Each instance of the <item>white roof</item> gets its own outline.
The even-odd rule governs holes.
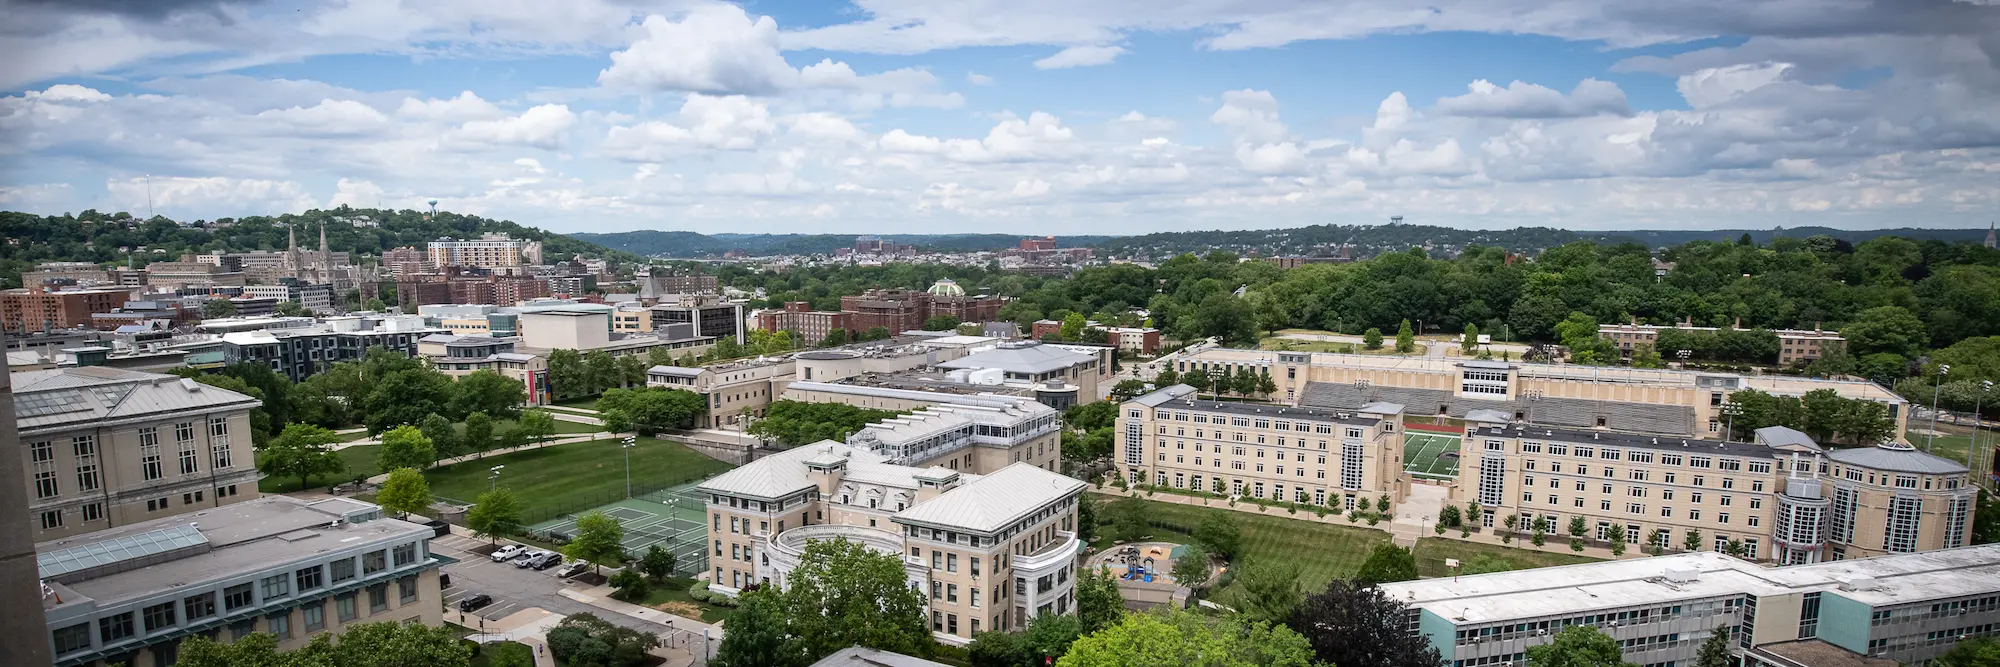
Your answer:
[[[883,458],[871,452],[832,441],[822,441],[811,445],[799,447],[769,456],[717,476],[700,484],[697,488],[705,492],[774,499],[814,486],[809,477],[806,461],[826,452],[846,458],[851,462],[883,462]]]
[[[1964,474],[1970,469],[1956,462],[1927,453],[1917,451],[1908,444],[1890,443],[1867,448],[1837,449],[1827,453],[1828,458],[1838,462],[1878,470],[1927,474]]]
[[[994,368],[1013,373],[1038,374],[1066,368],[1095,361],[1097,357],[1065,350],[1051,345],[1019,344],[1006,345],[990,350],[974,353],[958,359],[937,364],[939,368],[976,370]]]
[[[990,533],[999,531],[1053,502],[1081,493],[1086,486],[1084,482],[1039,468],[1024,462],[1018,462],[960,486],[896,515],[892,519],[900,523],[917,523],[958,528],[973,532]]]

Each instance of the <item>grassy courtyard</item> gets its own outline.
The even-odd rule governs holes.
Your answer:
[[[690,606],[699,609],[699,620],[712,624],[728,620],[736,612],[736,608],[726,608],[695,600],[688,595],[688,589],[693,585],[693,580],[685,577],[670,577],[661,585],[652,587],[644,599],[636,603],[659,610],[664,605],[671,603],[678,609],[661,609],[684,616]]]
[[[1446,559],[1458,559],[1463,566],[1478,559],[1486,571],[1504,571],[1595,562],[1599,559],[1564,553],[1431,537],[1420,539],[1414,553],[1420,577],[1445,577],[1453,575],[1446,563]]]
[[[336,451],[346,467],[340,475],[314,476],[305,488],[321,488],[333,484],[352,481],[358,476],[371,476],[381,473],[376,463],[381,445],[359,445]],[[267,476],[259,482],[259,492],[264,493],[286,493],[300,491],[299,480],[296,476],[275,477]]]
[[[489,488],[489,468],[504,464],[499,483],[512,489],[522,502],[524,514],[531,521],[558,513],[599,505],[623,497],[626,483],[625,459],[618,440],[596,440],[518,451],[433,469],[426,474],[433,495],[469,502]],[[658,488],[706,478],[732,467],[675,442],[641,438],[631,452],[631,478],[634,488]]]
[[[1299,579],[1301,586],[1310,591],[1320,590],[1331,580],[1353,574],[1377,545],[1389,542],[1389,536],[1382,531],[1358,527],[1325,524],[1300,520],[1283,509],[1272,508],[1260,515],[1231,510],[1142,500],[1148,520],[1180,525],[1193,529],[1210,515],[1223,514],[1240,526],[1243,538],[1244,560],[1293,562],[1300,567]],[[1186,543],[1192,541],[1192,537],[1157,528],[1153,533],[1156,540]],[[1102,497],[1101,503],[1118,502],[1117,497]],[[1225,588],[1219,595],[1228,595]]]

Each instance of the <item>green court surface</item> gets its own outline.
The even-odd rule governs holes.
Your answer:
[[[1442,479],[1451,479],[1457,476],[1459,465],[1458,454],[1462,437],[1442,434],[1407,430],[1405,434],[1405,471],[1414,476]]]
[[[705,515],[705,498],[690,484],[622,499],[578,513],[566,515],[529,526],[530,534],[549,538],[553,541],[563,541],[575,535],[577,518],[591,511],[599,511],[618,521],[625,532],[621,545],[630,557],[637,558],[656,543],[676,555],[676,572],[700,572],[706,570],[706,533],[702,522]]]

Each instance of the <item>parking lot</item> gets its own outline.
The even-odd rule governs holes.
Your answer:
[[[564,587],[583,588],[582,584],[554,577],[557,568],[540,571],[517,568],[510,562],[495,563],[487,556],[473,550],[488,545],[484,540],[453,534],[431,540],[431,551],[459,560],[442,570],[450,578],[450,585],[444,588],[444,599],[450,612],[457,612],[459,601],[469,596],[482,593],[492,596],[493,603],[466,615],[467,626],[479,630],[523,610],[538,608],[557,614],[590,613],[611,623],[639,631],[656,633],[671,646],[686,646],[688,638],[668,624],[656,623],[614,612],[562,595]]]

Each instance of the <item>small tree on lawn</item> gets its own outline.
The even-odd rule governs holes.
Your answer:
[[[1253,560],[1238,564],[1236,568],[1234,589],[1236,593],[1233,604],[1246,619],[1259,622],[1280,623],[1291,615],[1304,598],[1304,592],[1298,587],[1298,564],[1289,561]]]
[[[1207,584],[1211,574],[1210,554],[1206,548],[1199,544],[1186,546],[1181,557],[1174,562],[1172,577],[1178,584],[1199,590]]]
[[[536,443],[544,442],[548,436],[554,433],[556,428],[554,417],[548,412],[540,410],[531,410],[522,412],[517,422],[517,429],[526,440]]]
[[[461,439],[462,449],[467,453],[482,452],[492,448],[494,429],[493,420],[484,412],[473,412],[467,416],[464,422],[464,432]]]
[[[1482,520],[1484,516],[1484,510],[1480,504],[1476,501],[1472,501],[1467,503],[1464,514],[1464,520],[1467,527],[1482,527]]]
[[[624,535],[624,529],[620,523],[600,511],[593,511],[577,519],[577,532],[569,544],[562,546],[562,552],[568,557],[593,563],[593,572],[601,573],[600,564],[607,562],[618,562],[624,559],[625,553],[621,545]]]
[[[1503,520],[1503,525],[1506,529],[1502,534],[1503,543],[1510,544],[1512,540],[1519,521],[1518,514],[1509,513]]]
[[[1684,536],[1683,547],[1685,551],[1693,552],[1701,550],[1702,540],[1702,536],[1699,530],[1690,529]]]
[[[1383,348],[1383,334],[1380,329],[1371,327],[1365,331],[1363,337],[1364,348],[1370,350],[1377,350]]]
[[[1389,495],[1383,494],[1378,497],[1376,504],[1377,511],[1385,514],[1391,510],[1391,503]]]
[[[475,531],[475,535],[488,537],[490,542],[501,536],[518,535],[523,529],[521,508],[518,500],[510,490],[502,486],[479,495],[466,517],[467,526]]]
[[[1607,531],[1607,536],[1611,543],[1611,550],[1614,556],[1622,556],[1626,549],[1626,529],[1621,525],[1613,524]]]
[[[1396,348],[1397,352],[1405,354],[1413,352],[1415,348],[1415,340],[1410,321],[1407,319],[1401,320],[1396,339]]]
[[[378,455],[378,465],[385,470],[405,468],[425,469],[436,461],[436,450],[431,439],[416,427],[404,425],[383,433],[380,437],[381,449]]]
[[[431,496],[426,479],[417,469],[405,467],[390,471],[377,497],[377,503],[386,509],[397,512],[406,517],[411,514],[420,512],[429,506]]]
[[[1226,560],[1231,560],[1240,554],[1242,543],[1241,527],[1237,522],[1222,512],[1210,512],[1196,528],[1194,536],[1197,542],[1210,552]]]
[[[1418,574],[1413,554],[1410,550],[1390,544],[1381,544],[1374,549],[1355,574],[1354,581],[1375,584],[1417,580]]]
[[[1655,528],[1647,535],[1646,542],[1648,552],[1655,556],[1659,556],[1664,554],[1666,547],[1666,534],[1664,530],[1659,528]]]
[[[1582,552],[1584,547],[1583,537],[1587,531],[1587,527],[1584,517],[1578,516],[1572,518],[1568,525],[1568,531],[1571,536],[1570,544],[1572,551]]]
[[[1534,525],[1534,529],[1532,533],[1531,542],[1535,547],[1542,547],[1546,544],[1547,533],[1545,524],[1537,520]]]
[[[648,577],[629,567],[620,569],[610,577],[608,582],[615,590],[616,596],[629,602],[643,600],[650,591],[651,586]]]
[[[675,568],[677,559],[675,554],[656,543],[649,547],[640,560],[639,567],[647,576],[655,581],[662,581],[671,576]]]

